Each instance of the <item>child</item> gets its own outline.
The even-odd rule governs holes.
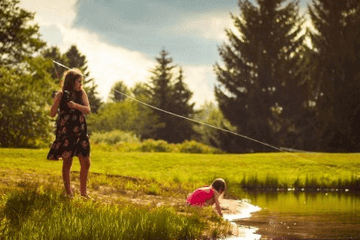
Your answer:
[[[186,201],[187,204],[194,206],[204,206],[215,205],[217,211],[220,216],[223,216],[220,206],[219,201],[219,197],[223,195],[226,189],[226,184],[224,180],[220,178],[217,178],[219,179],[214,180],[211,186],[199,188],[189,195]]]
[[[85,115],[90,113],[90,104],[86,93],[83,88],[83,76],[80,70],[76,69],[72,69],[64,72],[64,82],[61,90],[56,93],[53,104],[50,111],[50,116],[55,117],[58,113],[58,118],[56,122],[56,138],[48,154],[47,159],[52,160],[58,160],[62,157],[63,161],[62,174],[66,193],[69,197],[73,197],[73,193],[70,184],[70,173],[73,157],[77,156],[79,159],[81,167],[80,174],[80,191],[82,196],[89,198],[87,194],[87,178],[90,166],[90,144],[85,116]]]

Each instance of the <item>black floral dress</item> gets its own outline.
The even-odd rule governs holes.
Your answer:
[[[66,159],[71,158],[74,156],[90,157],[90,145],[86,122],[84,114],[78,110],[74,109],[70,109],[67,105],[63,97],[62,97],[58,111],[58,117],[56,123],[56,138],[52,145],[47,157],[47,159],[52,160],[59,160],[59,158]],[[69,101],[74,101],[75,103],[82,104],[82,93],[80,90],[79,92],[75,91],[70,94]]]

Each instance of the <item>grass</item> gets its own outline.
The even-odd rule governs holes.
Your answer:
[[[185,191],[190,191],[199,186],[209,184],[214,178],[221,177],[225,179],[231,187],[231,191],[235,193],[241,187],[245,189],[262,189],[293,188],[302,189],[333,188],[354,190],[360,190],[360,154],[299,153],[294,154],[282,153],[232,154],[195,154],[173,153],[153,153],[102,151],[95,148],[92,152],[91,161],[92,159],[91,173],[126,176],[152,180],[161,184],[175,189],[179,184]],[[47,161],[45,157],[48,150],[18,149],[0,149],[0,169],[12,169],[16,168],[27,171],[32,170],[44,172],[60,172],[62,162]],[[79,164],[74,161],[73,170],[79,171]],[[154,184],[151,191],[159,191]]]
[[[218,154],[155,153],[106,151],[93,147],[91,157],[92,164],[89,179],[89,192],[95,201],[85,201],[78,197],[71,201],[61,196],[62,187],[61,172],[62,161],[46,161],[47,149],[10,149],[0,148],[0,239],[153,239],[212,239],[227,235],[230,227],[209,208],[188,208],[184,206],[186,196],[197,187],[210,184],[214,178],[223,177],[229,185],[226,197],[241,198],[244,189],[267,189],[290,188],[314,190],[319,188],[326,189],[330,188],[347,189],[355,191],[359,190],[360,154],[295,153]],[[75,189],[79,189],[79,163],[73,161],[72,184]]]
[[[113,204],[105,204],[101,202],[85,201],[79,198],[71,200],[62,196],[50,184],[45,187],[39,186],[30,186],[24,191],[15,191],[1,198],[0,220],[1,218],[0,239],[207,239],[213,236],[218,237],[225,232],[220,227],[222,219],[214,218],[214,213],[184,206],[172,207],[163,206],[157,207],[146,205],[136,205],[125,202]],[[209,220],[219,226],[214,226],[208,236],[204,234],[208,229]],[[210,220],[209,216],[213,216]]]

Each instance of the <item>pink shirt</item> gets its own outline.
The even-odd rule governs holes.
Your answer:
[[[214,190],[211,188],[207,189],[197,189],[192,193],[189,195],[186,202],[191,205],[203,206],[207,200],[210,200],[214,195]]]

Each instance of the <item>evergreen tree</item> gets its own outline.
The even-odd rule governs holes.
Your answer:
[[[97,113],[102,104],[101,99],[97,96],[98,94],[96,90],[97,86],[93,78],[89,78],[90,73],[87,70],[87,64],[86,57],[80,53],[75,45],[72,45],[68,51],[65,54],[67,58],[69,63],[68,67],[73,68],[78,68],[83,72],[84,78],[84,88],[88,96],[89,101],[92,113]]]
[[[318,120],[317,124],[319,128],[318,140],[321,144],[319,151],[358,151],[360,144],[360,126],[359,128],[360,114],[359,110],[360,102],[360,71],[358,66],[360,65],[360,2],[351,0],[334,1],[332,0],[313,0],[309,10],[310,15],[315,31],[311,32],[311,36],[313,47],[313,54],[312,59],[314,68],[312,73],[313,85],[316,96],[316,110],[318,114]]]
[[[116,82],[113,86],[110,91],[109,98],[111,101],[116,102],[120,102],[124,101],[127,97],[122,94],[121,93],[125,93],[123,94],[129,95],[129,91],[128,88],[124,82],[120,80],[121,81]],[[116,92],[115,90],[119,91],[120,92]]]
[[[41,51],[41,55],[45,58],[49,59],[49,60],[58,62],[66,66],[68,66],[69,65],[67,57],[61,53],[58,47],[54,46],[47,48]],[[60,84],[61,80],[61,78],[66,70],[65,68],[61,67],[60,67],[54,63],[53,63],[51,67],[47,70],[51,75],[52,78],[55,79],[55,83],[58,84]]]
[[[182,70],[175,84],[173,82],[173,75],[172,71],[176,65],[172,65],[173,59],[168,57],[168,53],[163,49],[160,53],[160,57],[156,58],[158,65],[151,71],[153,75],[150,80],[150,84],[148,85],[150,93],[150,104],[163,110],[186,116],[190,116],[194,113],[193,105],[188,104],[192,94],[183,82]],[[186,139],[190,139],[192,134],[191,125],[189,125],[177,117],[161,111],[153,111],[153,114],[157,116],[157,123],[151,137],[155,139],[162,139],[171,142],[180,142]],[[179,133],[184,130],[185,132]],[[184,127],[186,129],[180,129]]]
[[[235,26],[240,31],[238,35],[230,30],[226,30],[229,41],[229,45],[225,43],[219,47],[219,53],[224,63],[223,67],[216,62],[214,69],[219,83],[215,88],[215,95],[221,110],[230,123],[237,128],[240,134],[274,145],[286,144],[289,136],[288,131],[292,129],[302,116],[301,112],[307,100],[307,88],[302,81],[301,68],[301,53],[304,48],[304,37],[301,33],[301,27],[303,20],[299,15],[298,1],[292,1],[283,7],[284,0],[257,0],[258,7],[247,0],[239,0],[240,16],[231,15]],[[265,151],[274,150],[266,146],[248,140],[239,142],[238,152]]]
[[[17,0],[0,0],[0,66],[13,66],[22,62],[25,58],[33,56],[31,55],[45,46],[45,42],[40,39],[39,28],[38,24],[30,25],[30,21],[34,19],[34,14],[18,7],[19,1]]]
[[[159,64],[150,72],[154,75],[150,78],[150,82],[148,86],[150,91],[150,104],[156,107],[166,111],[171,111],[171,98],[172,86],[171,82],[173,75],[172,70],[175,66],[170,64],[173,62],[172,58],[167,57],[168,53],[163,49],[160,53],[160,57],[157,57],[156,60]],[[152,138],[157,139],[161,139],[166,140],[171,139],[172,129],[169,128],[170,116],[166,113],[159,111],[153,111],[153,114],[157,116],[157,127],[153,133]]]
[[[172,95],[172,102],[173,106],[172,108],[172,112],[187,118],[193,118],[195,112],[194,109],[194,103],[190,103],[190,100],[193,94],[188,88],[186,84],[183,81],[183,71],[180,66],[179,75],[174,83],[174,87]],[[182,118],[174,117],[173,118],[170,124],[174,126],[171,127],[172,131],[172,137],[169,142],[179,143],[189,139],[194,136],[196,132],[194,131],[193,126],[193,122]]]

